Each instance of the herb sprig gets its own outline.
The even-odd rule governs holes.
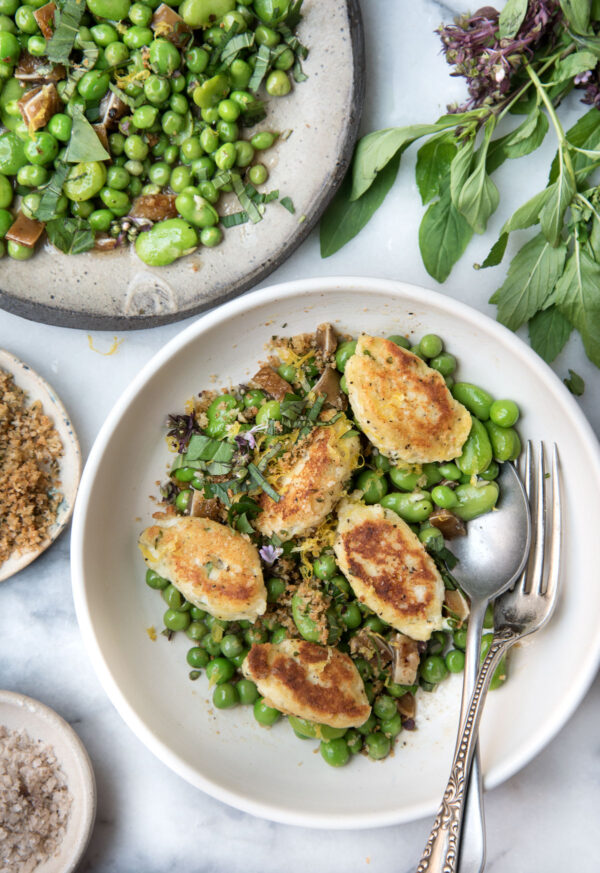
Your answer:
[[[321,256],[331,255],[361,231],[394,184],[403,152],[417,140],[425,140],[417,153],[416,182],[426,210],[419,231],[419,245],[425,268],[438,282],[445,282],[475,233],[482,234],[501,197],[491,175],[506,161],[530,154],[538,148],[551,128],[558,146],[545,189],[531,198],[505,222],[499,238],[481,267],[501,264],[511,232],[540,226],[514,257],[503,283],[490,299],[498,308],[497,318],[514,331],[527,322],[532,346],[548,363],[556,358],[574,329],[579,332],[588,358],[600,367],[600,187],[594,183],[593,172],[600,167],[600,2],[592,0],[508,0],[500,14],[489,6],[439,29],[447,61],[454,67],[453,75],[467,79],[469,97],[463,106],[452,106],[437,122],[375,131],[362,138],[357,145],[351,171],[321,222]],[[564,131],[557,110],[562,99],[575,88],[585,89],[584,102],[592,106],[571,129]],[[508,114],[523,114],[526,119],[515,129],[497,136]]]

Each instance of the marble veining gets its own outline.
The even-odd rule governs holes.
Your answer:
[[[255,873],[303,873],[313,869],[329,873],[410,873],[415,869],[432,822],[428,819],[401,826],[354,832],[317,831],[274,824],[233,810],[188,785],[152,756],[120,718],[101,687],[83,647],[75,618],[70,587],[68,529],[37,561],[0,586],[0,687],[30,695],[53,707],[76,728],[91,756],[98,784],[98,814],[95,831],[79,873]],[[600,679],[567,725],[542,753],[508,782],[486,795],[488,830],[488,873],[560,873],[574,868],[583,873],[597,871],[600,854],[594,835],[600,801]],[[442,16],[447,20],[465,7],[456,0],[448,4],[427,0],[394,3],[362,0],[368,59],[367,96],[363,130],[435,119],[448,102],[462,99],[463,85],[450,77],[433,31]],[[85,456],[115,400],[145,362],[187,323],[119,335],[123,341],[114,354],[106,357],[89,348],[88,332],[38,325],[0,311],[0,347],[6,347],[50,379],[72,417]],[[335,256],[321,261],[316,233],[269,279],[269,283],[317,275],[377,275],[434,287],[417,254],[417,228],[423,211],[414,182],[414,148],[404,155],[398,179],[385,204],[360,236]],[[486,301],[505,276],[506,265],[475,274],[472,263],[483,259],[508,213],[542,186],[555,145],[549,141],[537,156],[501,168],[496,174],[503,201],[486,234],[474,241],[442,290],[494,317],[494,310]],[[553,367],[562,379],[572,367],[586,379],[586,392],[577,402],[600,434],[600,378],[585,356],[575,334]],[[109,348],[114,335],[94,332],[94,349]]]

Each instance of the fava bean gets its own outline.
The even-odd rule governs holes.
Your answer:
[[[489,419],[491,406],[493,402],[493,397],[485,390],[471,383],[461,382],[456,382],[451,389],[454,398],[462,404],[474,415],[482,421]]]
[[[175,218],[156,223],[151,230],[140,233],[136,238],[135,247],[137,255],[145,263],[151,266],[164,266],[193,251],[198,246],[198,238],[195,230],[190,224],[182,219]]]
[[[380,504],[386,508],[391,509],[406,521],[415,523],[425,521],[429,516],[434,508],[428,494],[422,492],[402,493],[396,492],[388,494],[381,499]]]
[[[319,642],[321,634],[316,622],[308,616],[309,606],[300,594],[297,593],[292,596],[292,617],[300,635],[306,640],[313,642]]]
[[[519,409],[517,405],[514,401],[507,399],[501,399],[493,402],[490,411],[490,418],[493,423],[499,426],[506,427],[511,427],[519,420]]]
[[[492,446],[486,428],[483,423],[476,418],[473,418],[470,433],[463,447],[461,455],[455,461],[456,465],[462,473],[470,475],[475,475],[487,469],[492,461]]]
[[[521,451],[521,443],[517,431],[510,427],[501,427],[490,420],[485,423],[493,451],[493,456],[496,460],[501,462],[515,460],[519,455]]]
[[[468,483],[461,484],[456,488],[455,493],[458,503],[453,509],[453,513],[463,520],[468,521],[473,519],[490,511],[495,505],[498,499],[499,493],[499,488],[496,482],[492,482],[482,485],[479,484],[475,485]]]

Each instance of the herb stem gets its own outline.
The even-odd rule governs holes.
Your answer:
[[[561,150],[566,140],[563,128],[557,116],[552,102],[546,94],[544,86],[531,66],[525,62],[525,68],[536,88],[538,93],[546,108],[551,121],[556,132]]]

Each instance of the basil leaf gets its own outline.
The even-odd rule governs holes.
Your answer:
[[[65,162],[75,163],[110,160],[110,156],[100,141],[92,126],[80,109],[73,114],[71,134],[64,157]]]
[[[481,268],[487,268],[500,264],[503,258],[508,242],[509,234],[505,232],[502,232],[499,238],[493,246],[485,259],[481,265]]]
[[[56,28],[46,47],[46,56],[51,62],[66,64],[68,60],[78,33],[81,20],[86,9],[86,3],[82,0],[66,0],[62,8],[55,13],[56,23]]]
[[[421,222],[419,230],[419,245],[422,258],[428,273],[440,283],[447,279],[454,264],[460,258],[472,236],[473,232],[468,223],[452,203],[449,189],[447,188],[440,199],[429,206]]]
[[[594,106],[578,120],[565,134],[567,140],[570,144],[580,148],[593,149],[600,144],[600,112]],[[584,155],[576,153],[572,155],[573,168],[576,173],[588,163]],[[554,182],[558,178],[559,170],[559,156],[557,152],[552,163],[548,182]]]
[[[553,81],[556,83],[565,81],[589,70],[593,70],[596,66],[598,61],[594,53],[584,50],[570,55],[557,63],[553,76]]]
[[[331,256],[357,235],[367,223],[382,203],[393,184],[398,173],[400,158],[399,154],[390,160],[367,191],[357,200],[349,201],[352,183],[351,173],[347,174],[340,188],[321,219],[320,228],[320,251],[323,258]]]
[[[578,396],[583,395],[585,388],[585,382],[581,376],[571,369],[569,369],[569,377],[564,379],[563,380],[564,384],[573,395]]]
[[[520,28],[526,14],[528,5],[528,0],[508,0],[499,17],[499,28],[498,35],[500,39],[509,39],[514,37]]]
[[[251,477],[254,481],[269,497],[276,502],[279,502],[280,496],[272,487],[254,464],[250,463],[248,466],[248,471]]]
[[[353,180],[350,201],[356,200],[364,194],[373,183],[379,173],[396,155],[400,154],[417,139],[437,132],[441,130],[456,126],[457,122],[451,115],[452,120],[445,122],[429,125],[421,124],[400,128],[389,128],[372,132],[361,139],[356,148],[352,169]]]
[[[539,222],[540,213],[553,194],[551,188],[546,188],[536,194],[520,207],[516,211],[505,223],[500,234],[507,234],[515,230],[527,228]]]
[[[415,172],[416,182],[424,205],[440,194],[440,182],[449,174],[452,161],[457,152],[457,145],[448,139],[446,135],[437,136],[427,141],[418,151]]]
[[[586,353],[592,362],[600,367],[600,266],[586,250],[581,248],[576,239],[574,250],[567,263],[564,272],[557,283],[550,301],[557,305],[564,316],[581,335]]]
[[[41,221],[48,221],[56,217],[56,208],[60,197],[62,193],[62,187],[71,169],[66,163],[58,162],[57,168],[51,177],[43,192],[38,208],[35,214],[35,218]]]
[[[529,321],[529,337],[532,348],[548,363],[552,362],[562,350],[572,331],[572,326],[556,306],[552,306],[535,314]]]
[[[49,221],[46,225],[46,232],[51,243],[62,252],[74,255],[88,251],[94,246],[95,235],[86,221],[80,218],[59,217]]]
[[[539,234],[521,248],[510,264],[507,277],[504,283],[492,296],[489,302],[498,304],[497,319],[514,331],[527,321],[539,310],[549,303],[549,297],[563,271],[566,254],[566,248],[564,244],[554,247],[540,234]]]
[[[231,176],[231,181],[234,191],[237,196],[243,211],[245,212],[252,223],[259,223],[262,219],[262,215],[257,205],[246,192],[245,186],[239,174],[233,173]]]
[[[235,452],[235,446],[231,443],[224,441],[214,439],[202,434],[193,434],[190,438],[184,462],[201,460],[206,461],[225,462],[229,462],[232,458]]]
[[[503,150],[505,157],[513,159],[524,156],[531,153],[540,146],[548,130],[549,123],[546,114],[537,108],[520,126],[509,135],[503,145]]]
[[[583,34],[588,30],[591,7],[591,0],[559,0],[561,8],[569,24],[578,32]]]
[[[557,245],[561,237],[564,221],[565,212],[576,193],[576,181],[571,167],[566,165],[564,158],[559,154],[560,171],[557,180],[546,189],[551,192],[540,213],[540,220],[542,232],[548,241],[553,245]]]
[[[73,67],[69,75],[65,86],[61,94],[61,98],[65,103],[72,97],[75,92],[78,83],[85,73],[94,68],[99,56],[99,47],[91,40],[81,41],[81,47],[83,52],[83,56],[79,64]]]
[[[283,197],[280,201],[281,205],[288,211],[292,214],[295,214],[295,208],[292,199],[289,197]]]
[[[490,138],[496,123],[493,116],[486,125],[486,136],[480,152],[475,169],[465,182],[458,197],[457,209],[467,220],[474,231],[481,234],[485,231],[488,219],[498,207],[500,197],[497,187],[488,174],[486,168],[486,156]]]
[[[256,62],[253,73],[248,85],[248,91],[257,92],[262,82],[268,71],[271,58],[271,50],[264,44],[259,47],[256,57]]]
[[[473,158],[474,144],[474,138],[470,138],[460,146],[458,151],[451,164],[450,173],[450,192],[453,204],[457,206],[461,190],[466,180],[470,175]]]

